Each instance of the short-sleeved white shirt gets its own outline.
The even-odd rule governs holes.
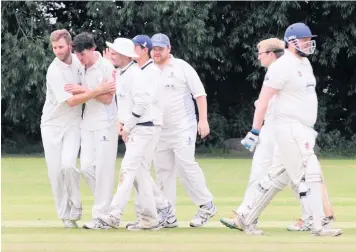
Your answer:
[[[116,106],[115,97],[113,96],[111,104],[105,104],[95,99],[92,99],[86,102],[82,121],[81,128],[87,130],[98,130],[107,128],[114,125],[116,120],[117,114],[117,110]],[[112,80],[112,74],[115,69],[112,63],[103,57],[97,51],[98,58],[94,65],[89,68],[85,70],[83,81],[83,86],[90,90],[94,90],[104,79]]]
[[[83,74],[83,68],[80,62],[74,54],[72,54],[72,63],[69,65],[65,63],[56,57],[49,66],[46,77],[46,85],[47,89],[46,94],[46,98],[41,119],[41,127],[46,126],[69,127],[73,125],[79,125],[81,120],[82,105],[78,105],[73,107],[68,106],[65,101],[72,97],[72,94],[64,90],[64,86],[67,84],[81,84],[81,77]]]
[[[142,104],[146,104],[146,109],[139,119],[137,123],[152,122],[156,125],[161,125],[162,123],[160,111],[154,108],[154,100],[156,99],[158,84],[155,80],[159,73],[159,69],[152,68],[152,64],[148,66],[143,70],[136,63],[132,62],[124,68],[117,71],[116,81],[116,85],[118,109],[118,120],[124,125],[132,115],[133,109],[135,106],[135,100],[140,102]]]
[[[171,58],[168,64],[161,70],[163,83],[163,129],[176,128],[182,129],[185,128],[189,128],[193,125],[196,125],[197,121],[194,103],[192,97],[195,99],[200,96],[207,96],[203,85],[195,69],[185,61],[181,59],[175,58],[171,55]]]
[[[316,86],[316,81],[311,64],[307,58],[299,59],[287,50],[286,50],[284,55],[281,57],[268,68],[263,85],[280,90],[273,103],[273,122],[290,122],[297,121],[308,127],[313,127],[317,118],[318,102],[315,88]]]

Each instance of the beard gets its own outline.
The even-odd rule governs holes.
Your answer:
[[[68,49],[66,53],[62,55],[57,56],[60,60],[64,62],[68,60],[69,59],[71,55],[71,51]]]

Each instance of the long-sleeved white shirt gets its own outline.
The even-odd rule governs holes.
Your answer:
[[[159,110],[155,110],[153,105],[158,86],[152,79],[154,75],[155,71],[143,71],[135,62],[130,62],[125,68],[117,70],[116,85],[118,109],[118,121],[124,125],[124,131],[130,132],[135,127],[137,123],[153,122],[156,125],[161,125],[161,115]],[[159,74],[159,70],[157,68],[157,74]]]

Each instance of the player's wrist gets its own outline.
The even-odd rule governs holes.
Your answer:
[[[255,128],[252,128],[250,132],[255,135],[258,136],[259,136],[260,132],[261,131]]]

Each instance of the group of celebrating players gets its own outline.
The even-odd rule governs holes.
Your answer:
[[[41,131],[49,177],[58,215],[66,228],[75,228],[82,215],[82,207],[80,189],[80,173],[84,177],[94,196],[91,221],[82,226],[87,229],[119,228],[122,216],[133,189],[135,193],[135,210],[138,219],[126,225],[127,230],[154,230],[179,227],[176,215],[176,182],[178,176],[191,200],[200,208],[190,222],[190,227],[200,227],[206,224],[217,212],[212,195],[206,184],[204,174],[195,159],[195,145],[197,133],[204,139],[210,132],[207,116],[207,103],[205,89],[196,71],[184,60],[173,57],[169,38],[165,34],[159,33],[152,36],[138,35],[132,39],[118,37],[113,43],[105,42],[108,48],[101,54],[95,50],[96,46],[92,34],[84,32],[72,38],[67,29],[53,31],[50,38],[55,58],[48,69],[46,79],[47,92],[41,120]],[[331,227],[333,214],[324,212],[323,196],[328,199],[319,163],[313,151],[317,134],[313,128],[316,121],[318,104],[315,90],[316,82],[311,65],[306,57],[315,51],[315,41],[309,27],[302,23],[295,23],[287,28],[283,41],[276,38],[265,39],[257,45],[258,59],[267,71],[259,97],[255,104],[255,111],[252,129],[241,142],[249,151],[255,151],[252,164],[250,180],[242,204],[235,210],[233,218],[221,218],[220,222],[230,228],[241,230],[248,234],[262,235],[263,231],[257,228],[258,217],[275,195],[287,185],[291,186],[300,200],[303,211],[301,220],[287,228],[292,231],[309,231],[316,236],[339,236],[343,231]],[[119,136],[124,141],[126,149],[120,168],[120,180],[114,197],[115,167]],[[156,174],[156,182],[150,175],[152,161]],[[80,169],[76,169],[76,160],[80,149]],[[194,97],[198,110],[198,122],[195,114]]]

